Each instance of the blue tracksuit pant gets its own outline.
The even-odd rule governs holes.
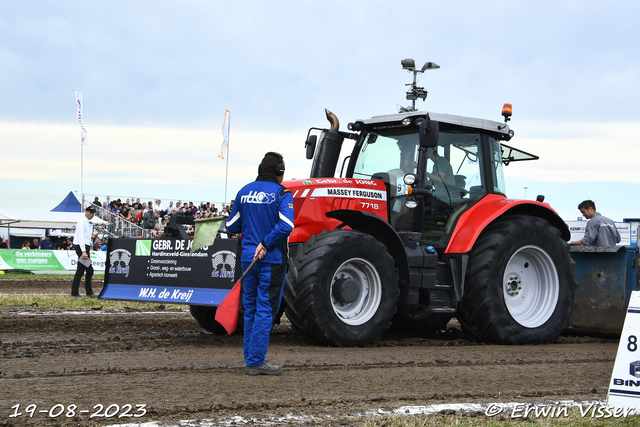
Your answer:
[[[243,305],[245,310],[244,319],[244,356],[246,366],[259,366],[264,364],[269,342],[269,335],[282,298],[286,269],[286,264],[274,264],[258,261],[245,277],[243,283]],[[246,270],[250,263],[242,261],[242,269]]]

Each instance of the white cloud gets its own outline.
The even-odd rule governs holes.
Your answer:
[[[607,123],[547,122],[539,121],[525,122],[514,125],[516,136],[509,144],[528,152],[539,156],[540,160],[513,163],[505,169],[508,176],[524,180],[566,183],[588,181],[625,181],[631,183],[640,183],[640,176],[637,172],[640,155],[640,148],[637,143],[637,137],[640,133],[640,122],[630,123]]]
[[[0,134],[6,142],[3,152],[0,179],[31,183],[41,189],[36,201],[46,200],[45,209],[63,193],[80,188],[82,158],[84,193],[126,197],[132,193],[156,197],[219,201],[223,201],[227,162],[219,158],[222,136],[220,128],[207,130],[188,128],[88,126],[88,145],[81,150],[78,126],[49,124],[0,122]],[[257,167],[266,151],[279,151],[284,157],[287,167],[287,178],[306,177],[310,169],[310,162],[304,158],[304,134],[236,131],[232,127],[230,137],[227,200],[233,197],[242,185],[254,179],[257,174]],[[0,188],[0,199],[7,201],[6,195],[11,186]],[[59,188],[59,182],[74,183],[73,188]],[[35,198],[25,194],[20,206]],[[57,195],[50,198],[52,192]]]
[[[637,30],[640,2],[619,0],[615,6],[598,1],[445,2],[409,0],[391,9],[386,1],[262,2],[156,1],[67,3],[24,0],[0,3],[0,107],[1,177],[0,202],[3,206],[34,203],[50,209],[71,190],[80,191],[80,145],[71,88],[83,93],[89,144],[84,151],[84,193],[218,200],[224,199],[225,163],[217,158],[221,139],[220,128],[225,108],[232,111],[230,168],[227,199],[255,175],[258,162],[265,151],[278,150],[286,157],[288,178],[308,176],[311,162],[304,158],[303,141],[309,126],[325,127],[324,107],[336,112],[342,123],[396,111],[396,104],[409,105],[404,96],[411,75],[400,69],[400,60],[411,56],[419,64],[433,60],[443,68],[420,75],[418,83],[430,92],[426,102],[418,102],[419,109],[498,120],[502,103],[513,103],[514,146],[541,156],[539,161],[515,163],[506,168],[507,177],[532,188],[558,183],[609,182],[639,183],[636,170],[640,85],[640,34]]]

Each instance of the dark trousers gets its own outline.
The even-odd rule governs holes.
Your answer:
[[[75,250],[78,256],[77,269],[72,283],[71,296],[79,296],[79,287],[82,277],[86,272],[85,281],[85,287],[86,295],[90,295],[94,293],[93,292],[91,283],[91,279],[93,275],[94,270],[91,264],[88,268],[79,261],[82,259],[82,250],[80,246],[76,245]],[[90,249],[87,249],[87,254],[90,254]]]

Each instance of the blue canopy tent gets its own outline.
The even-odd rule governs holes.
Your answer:
[[[63,201],[50,211],[53,212],[82,212],[82,208],[81,204],[71,190]]]

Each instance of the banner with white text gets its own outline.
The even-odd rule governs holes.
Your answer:
[[[107,260],[103,290],[99,298],[106,299],[218,306],[227,295],[238,277],[242,274],[240,262],[236,263],[236,253],[239,247],[237,239],[216,239],[212,245],[203,247],[191,253],[192,240],[174,239],[156,239],[110,238],[107,245]]]
[[[78,257],[75,251],[65,250],[20,250],[2,249],[0,252],[0,270],[16,270],[39,271],[75,271],[77,268],[77,263]],[[91,251],[90,255],[93,267],[96,272],[105,271],[106,253],[102,251]]]

